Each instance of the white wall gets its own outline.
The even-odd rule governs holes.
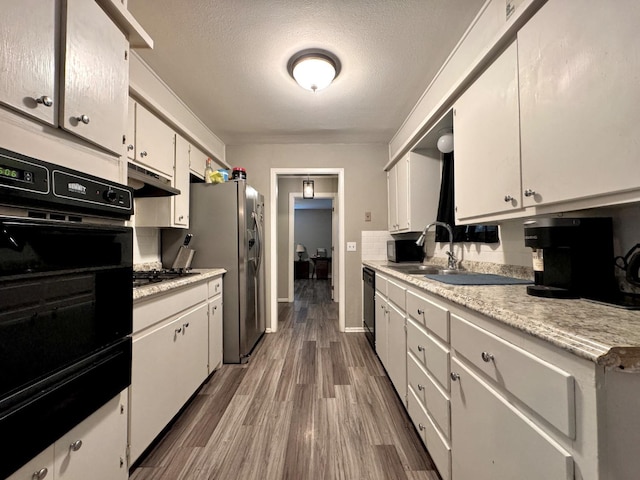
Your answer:
[[[361,274],[360,241],[362,230],[379,230],[387,228],[386,175],[383,168],[388,159],[388,146],[384,144],[369,144],[359,145],[337,144],[318,145],[304,144],[283,144],[279,145],[226,145],[227,160],[230,164],[243,166],[247,168],[249,182],[265,195],[267,217],[270,215],[270,168],[344,168],[345,212],[345,241],[358,243],[358,252],[346,252],[346,244],[340,248],[345,256],[345,279],[340,279],[346,290],[345,321],[346,327],[361,327]],[[266,252],[270,251],[270,243],[274,236],[270,229],[271,218],[267,218],[266,247]],[[278,260],[266,257],[267,279]],[[365,215],[367,211],[371,212],[372,222],[365,222]],[[267,298],[271,298],[271,285],[267,285]]]

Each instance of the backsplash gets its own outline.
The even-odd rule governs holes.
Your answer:
[[[386,260],[386,252],[387,240],[392,240],[392,238],[388,231],[361,231],[361,256],[362,260],[368,260],[373,261],[382,260]]]

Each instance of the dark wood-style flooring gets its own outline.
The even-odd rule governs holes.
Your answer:
[[[328,280],[297,280],[295,287],[295,302],[279,305],[279,331],[265,336],[247,365],[224,365],[205,384],[178,418],[132,473],[131,480],[234,479],[297,480],[316,479],[435,480],[439,477],[428,454],[419,439],[379,361],[362,333],[340,333],[338,329],[337,304],[331,301]]]

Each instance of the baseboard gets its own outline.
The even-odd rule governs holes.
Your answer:
[[[345,333],[363,333],[366,331],[364,327],[345,327]]]

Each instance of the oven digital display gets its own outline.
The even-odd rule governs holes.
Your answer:
[[[26,170],[13,168],[0,164],[0,178],[7,178],[24,182],[29,183],[34,183],[34,172]]]

